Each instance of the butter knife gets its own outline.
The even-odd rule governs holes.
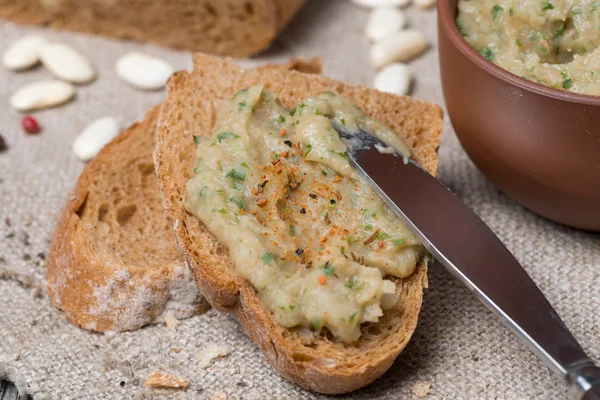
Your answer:
[[[487,225],[467,206],[446,187],[411,160],[396,152],[380,151],[388,146],[373,136],[363,131],[358,134],[349,134],[332,119],[332,124],[348,147],[348,159],[358,175],[365,179],[393,212],[400,218],[438,262],[467,287],[550,367],[571,385],[572,400],[600,400],[600,368],[593,363],[540,290],[516,259]]]

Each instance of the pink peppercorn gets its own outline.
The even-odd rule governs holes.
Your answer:
[[[27,115],[22,118],[21,122],[22,128],[23,129],[25,133],[31,134],[35,134],[39,132],[40,128],[38,122],[32,117]]]

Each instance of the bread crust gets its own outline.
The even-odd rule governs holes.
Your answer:
[[[307,0],[250,0],[246,2],[235,0],[126,0],[107,2],[92,0],[0,0],[0,17],[24,24],[47,25],[53,28],[139,41],[149,41],[174,48],[240,57],[247,57],[269,46],[277,35],[304,4]]]
[[[192,135],[208,136],[211,132],[215,117],[215,110],[238,90],[259,83],[280,96],[284,105],[291,108],[302,99],[329,90],[348,97],[368,115],[388,125],[401,136],[412,150],[413,158],[433,175],[437,169],[437,152],[442,126],[442,112],[438,106],[378,92],[361,86],[352,86],[319,76],[272,70],[241,70],[224,59],[197,54],[194,58],[194,72],[179,72],[169,79],[167,101],[162,105],[157,131],[157,144],[155,152],[155,166],[168,217],[173,220],[177,239],[200,290],[215,308],[233,313],[249,336],[258,346],[269,363],[284,377],[309,390],[331,394],[350,392],[371,383],[388,369],[409,340],[415,328],[422,300],[422,289],[427,286],[426,260],[420,261],[414,274],[404,279],[394,279],[401,299],[394,308],[385,312],[379,323],[363,325],[361,338],[355,343],[345,344],[332,341],[328,338],[282,327],[263,306],[254,288],[236,273],[226,247],[222,246],[198,219],[185,211],[185,184],[191,173],[194,153]]]
[[[144,325],[163,321],[168,312],[178,320],[204,312],[210,307],[197,290],[179,252],[169,224],[164,214],[152,165],[152,152],[158,111],[156,107],[149,111],[141,122],[134,124],[108,144],[84,169],[74,189],[70,194],[56,224],[47,259],[46,281],[52,304],[61,309],[72,323],[84,328],[99,331],[122,331],[136,329]],[[142,251],[125,248],[134,240],[133,233],[136,229],[145,231],[139,235],[143,245]],[[124,202],[129,201],[128,194],[136,199],[135,218],[131,215],[131,203],[120,205],[109,203],[122,194]],[[160,248],[162,254],[152,254],[143,248]],[[155,230],[148,231],[149,226],[155,226]],[[134,145],[137,151],[131,151]],[[124,240],[127,244],[119,245]]]

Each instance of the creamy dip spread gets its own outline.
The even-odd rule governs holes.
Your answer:
[[[470,45],[476,49],[486,58],[503,68],[526,79],[551,87],[589,95],[600,95],[600,4],[599,0],[551,0],[547,1],[533,0],[460,0],[457,21],[457,27]]]
[[[219,110],[211,137],[194,139],[197,159],[193,176],[187,183],[187,209],[201,220],[220,242],[227,246],[238,272],[256,288],[263,303],[284,327],[307,327],[317,332],[326,327],[339,341],[350,342],[359,339],[361,323],[378,321],[384,310],[398,302],[394,283],[385,276],[406,277],[412,274],[424,250],[416,239],[351,167],[346,157],[346,146],[332,126],[330,118],[350,133],[361,129],[376,136],[389,146],[407,154],[408,148],[389,128],[366,116],[348,100],[328,92],[305,100],[292,110],[287,110],[275,95],[258,85],[239,92]]]

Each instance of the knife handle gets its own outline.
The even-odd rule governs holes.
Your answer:
[[[569,371],[569,380],[575,392],[573,398],[576,400],[600,400],[600,368],[594,365],[589,361],[579,368],[575,368]]]

